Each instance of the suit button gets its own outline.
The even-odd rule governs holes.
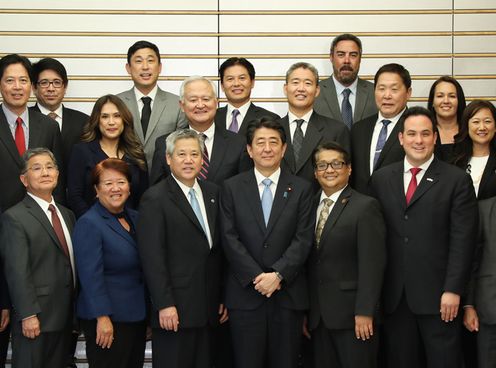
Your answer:
[[[266,248],[268,248],[268,244],[266,243],[264,243],[263,247]]]
[[[405,243],[408,243],[409,240],[408,237],[405,237],[404,240]]]
[[[404,218],[406,220],[408,220],[408,215],[405,215]]]

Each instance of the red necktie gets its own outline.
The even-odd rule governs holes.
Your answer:
[[[202,167],[199,173],[198,179],[201,180],[206,180],[208,175],[209,167],[209,157],[206,145],[206,141],[207,137],[205,134],[201,134],[204,144],[204,150],[202,153]]]
[[[48,209],[51,213],[52,223],[52,225],[56,234],[62,249],[65,254],[69,259],[70,256],[68,247],[61,222],[58,216],[55,206],[52,204],[50,204]]]
[[[420,172],[421,168],[411,168],[410,171],[412,175],[410,182],[407,189],[406,196],[406,201],[407,205],[408,205],[413,196],[414,193],[417,187],[417,182],[416,175]]]
[[[16,120],[15,139],[15,143],[18,151],[21,157],[23,155],[26,149],[25,139],[23,125],[22,127],[23,121],[19,116]]]

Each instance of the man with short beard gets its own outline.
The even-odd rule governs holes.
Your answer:
[[[333,75],[329,78],[325,79],[320,82],[321,93],[317,98],[314,105],[315,111],[321,114],[343,122],[351,129],[352,124],[376,113],[377,108],[374,102],[374,88],[372,83],[358,78],[362,52],[362,45],[360,39],[351,34],[341,34],[334,39],[331,45],[330,52],[330,59],[333,69]]]

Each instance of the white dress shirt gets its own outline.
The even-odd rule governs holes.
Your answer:
[[[432,154],[432,155],[429,160],[428,160],[421,165],[419,166],[414,166],[409,163],[406,157],[404,159],[404,176],[403,174],[404,182],[404,189],[405,195],[406,195],[409,184],[411,180],[412,176],[410,169],[416,167],[420,168],[421,170],[417,173],[416,178],[417,182],[417,186],[420,185],[421,181],[430,165],[434,159],[434,154]],[[434,179],[427,177],[426,180],[428,180],[432,181]]]
[[[50,110],[38,103],[37,105],[40,110],[43,114],[48,116],[49,113],[53,112],[58,115],[57,116],[55,120],[56,120],[59,126],[59,129],[62,130],[63,111],[63,107],[61,103],[58,108],[55,110]]]
[[[262,182],[263,180],[267,179],[267,178],[271,180],[272,182],[269,188],[270,189],[272,194],[272,198],[275,199],[275,195],[279,178],[281,173],[281,169],[279,168],[273,173],[268,177],[266,177],[262,174],[255,168],[254,171],[259,192],[260,198],[261,201],[262,196],[265,186]]]
[[[342,107],[342,103],[344,98],[343,93],[344,89],[348,88],[349,89],[350,89],[349,101],[352,108],[352,112],[354,117],[355,109],[356,98],[357,88],[358,78],[356,78],[354,82],[349,86],[347,87],[343,85],[336,79],[334,75],[332,75],[333,80],[335,85],[336,93],[338,100],[338,104],[341,111]]]
[[[16,121],[19,116],[23,121],[22,128],[23,126],[25,141],[25,145],[26,151],[29,147],[29,115],[27,107],[20,116],[10,111],[2,102],[1,106],[7,121],[14,140],[15,140],[15,132],[17,125]]]
[[[300,118],[293,114],[292,112],[288,111],[288,118],[291,137],[291,142],[293,141],[295,130],[296,132],[297,124],[295,120],[299,120],[301,119],[305,121],[301,124],[301,128],[303,132],[303,136],[305,136],[309,121],[310,118],[313,112],[313,109],[307,113]]]
[[[227,106],[226,119],[226,129],[229,129],[230,126],[232,121],[232,114],[233,110],[237,109],[239,111],[239,115],[237,117],[238,128],[240,128],[242,123],[243,123],[244,119],[251,104],[251,101],[248,101],[248,102],[238,108],[237,108],[233,106],[229,103],[225,106]]]
[[[142,111],[144,104],[142,100],[140,99],[143,97],[150,97],[151,99],[150,107],[153,109],[153,107],[158,88],[158,85],[154,85],[156,86],[151,90],[149,94],[145,96],[138,88],[134,87],[134,92],[137,100],[138,110],[141,118]]]

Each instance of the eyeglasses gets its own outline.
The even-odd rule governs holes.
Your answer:
[[[316,170],[319,171],[323,171],[327,170],[329,166],[336,170],[342,169],[346,164],[344,161],[340,161],[334,160],[336,161],[328,162],[320,162],[316,163]]]
[[[55,170],[57,170],[57,166],[55,164],[39,165],[36,164],[29,168],[28,169],[32,171],[36,174],[41,174],[43,170],[46,170],[48,172],[52,172]]]
[[[51,85],[53,85],[54,88],[59,88],[63,87],[64,83],[63,81],[59,79],[55,79],[52,81],[46,80],[48,79],[43,79],[37,83],[38,85],[39,86],[43,88],[47,88]]]

